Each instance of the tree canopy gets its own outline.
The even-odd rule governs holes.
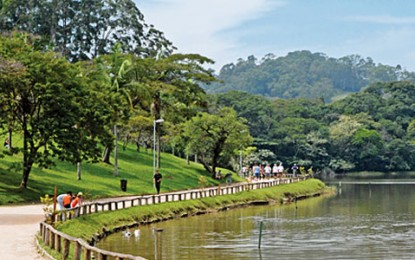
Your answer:
[[[321,98],[327,102],[331,101],[350,93],[358,92],[371,83],[404,80],[415,81],[415,73],[407,71],[400,66],[391,66],[380,64],[375,64],[371,58],[364,58],[358,55],[350,55],[338,59],[329,57],[322,53],[314,53],[305,50],[292,52],[283,57],[276,57],[272,54],[268,54],[260,60],[253,56],[249,56],[246,60],[240,59],[235,63],[231,63],[223,66],[218,76],[220,82],[205,87],[208,93],[221,93],[236,90],[274,98]]]
[[[7,32],[13,30],[20,30],[42,37],[41,44],[47,48],[61,53],[71,61],[88,60],[98,56],[110,53],[116,44],[121,44],[123,51],[145,57],[158,55],[165,56],[171,53],[174,49],[171,42],[165,38],[163,33],[144,21],[144,16],[132,0],[6,0],[0,1],[0,32]]]
[[[24,34],[20,34],[13,37],[0,36],[0,68],[1,118],[14,119],[1,122],[8,128],[12,128],[16,132],[21,132],[23,137],[23,147],[14,151],[23,153],[23,174],[21,186],[26,188],[30,172],[34,163],[42,167],[49,167],[54,164],[50,157],[57,157],[57,158],[75,163],[85,159],[94,160],[99,154],[98,143],[108,137],[104,128],[106,124],[105,118],[97,115],[106,109],[106,104],[95,98],[95,93],[88,90],[78,67],[70,63],[55,53],[38,51],[31,45],[26,43],[31,42],[31,38]]]

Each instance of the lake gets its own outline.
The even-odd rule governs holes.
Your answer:
[[[140,256],[150,259],[315,259],[415,259],[415,251],[413,247],[415,235],[415,179],[334,179],[326,183],[337,187],[337,194],[313,198],[282,206],[254,206],[217,213],[173,220],[140,227],[140,236],[125,237],[120,233],[113,234],[96,244],[100,248]],[[262,222],[261,244],[259,249],[260,226]],[[157,233],[153,228],[163,229]]]

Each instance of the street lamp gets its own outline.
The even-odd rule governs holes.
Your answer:
[[[163,123],[164,121],[164,119],[160,118],[161,119],[154,120],[153,129],[153,138],[154,136],[153,142],[154,140],[153,147],[153,174],[155,174],[156,170],[156,124],[159,123]]]

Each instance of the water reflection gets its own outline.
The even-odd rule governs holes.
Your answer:
[[[314,198],[284,206],[251,207],[212,214],[169,221],[146,227],[140,227],[141,234],[138,240],[133,237],[126,239],[120,234],[113,234],[99,244],[99,247],[120,252],[139,255],[149,259],[249,259],[349,259],[414,259],[415,253],[412,249],[415,223],[414,184],[348,184],[342,183],[340,192],[335,196]],[[263,226],[261,248],[258,248],[259,236],[259,225],[262,220]],[[162,228],[163,232],[154,234],[152,227]]]

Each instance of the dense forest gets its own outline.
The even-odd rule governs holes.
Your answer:
[[[297,163],[307,167],[313,166],[315,170],[329,168],[338,172],[355,170],[390,171],[403,171],[415,169],[415,86],[412,82],[400,81],[401,82],[374,83],[361,92],[352,94],[341,100],[326,105],[321,99],[277,99],[272,101],[264,97],[235,91],[216,95],[216,99],[219,104],[231,106],[237,111],[240,116],[246,118],[251,132],[255,139],[255,145],[258,149],[257,156],[252,159],[271,162],[281,161],[287,164]],[[247,162],[251,159],[248,155]]]
[[[353,55],[347,56],[337,59],[328,57],[324,54],[320,53],[312,53],[309,51],[297,51],[289,53],[284,57],[276,57],[272,54],[268,54],[259,61],[253,56],[249,56],[246,60],[240,59],[235,63],[228,64],[222,67],[218,76],[221,81],[205,87],[205,90],[209,93],[222,93],[233,90],[241,91],[273,98],[323,98],[326,102],[330,102],[349,93],[358,92],[371,83],[404,80],[415,81],[415,73],[406,71],[400,65],[392,66],[377,64],[370,58],[364,58],[358,55]]]

